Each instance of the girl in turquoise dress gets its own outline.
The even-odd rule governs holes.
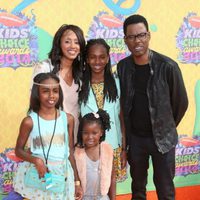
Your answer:
[[[114,166],[116,177],[116,181],[119,182],[123,181],[127,178],[126,171],[126,141],[124,128],[120,105],[120,91],[119,82],[118,78],[113,76],[111,69],[111,65],[109,53],[110,49],[109,45],[105,41],[104,39],[92,39],[87,42],[86,49],[86,68],[83,77],[83,82],[81,90],[79,94],[79,100],[81,107],[81,116],[88,114],[86,113],[97,112],[99,108],[108,112],[110,117],[111,123],[111,129],[106,131],[106,136],[105,141],[111,145],[114,151]]]
[[[31,93],[29,112],[28,116],[22,120],[15,150],[17,156],[24,160],[18,167],[13,182],[14,190],[23,196],[24,198],[42,200],[73,200],[76,196],[76,199],[82,199],[82,187],[81,189],[78,175],[73,153],[73,136],[74,120],[71,114],[67,114],[60,110],[62,107],[63,97],[62,92],[57,75],[50,73],[41,73],[34,78],[33,87]],[[26,174],[30,168],[34,166],[36,170],[36,175],[38,172],[38,179],[45,181],[46,187],[45,189],[39,188],[37,186],[31,185],[25,181]],[[64,181],[64,188],[58,192],[50,189],[55,183],[53,177],[57,176],[62,177]],[[30,152],[25,151],[25,145],[29,137],[30,141]],[[46,184],[49,180],[53,181],[49,184]],[[44,178],[50,175],[50,179]]]

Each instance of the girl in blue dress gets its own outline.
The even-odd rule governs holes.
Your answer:
[[[17,156],[24,160],[19,166],[13,181],[14,190],[23,196],[24,198],[41,200],[45,199],[54,200],[73,200],[76,196],[76,199],[82,199],[82,191],[73,154],[73,136],[74,120],[72,116],[61,111],[63,99],[62,92],[57,75],[50,73],[41,73],[34,78],[33,87],[31,92],[29,112],[27,117],[22,120],[15,150]],[[36,169],[36,173],[38,173],[38,179],[44,181],[46,185],[45,189],[41,187],[40,189],[37,184],[34,185],[30,180],[26,181],[25,178],[29,170],[34,167]],[[64,179],[64,187],[61,189],[55,188],[55,191],[51,188],[55,183],[53,178],[58,176]],[[25,151],[25,147],[28,137],[30,140],[30,152]]]

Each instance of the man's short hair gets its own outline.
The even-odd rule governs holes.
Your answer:
[[[145,26],[148,32],[149,30],[148,23],[145,17],[142,16],[138,14],[133,14],[135,15],[132,15],[125,19],[123,26],[124,35],[126,35],[128,25],[140,23],[143,23]]]

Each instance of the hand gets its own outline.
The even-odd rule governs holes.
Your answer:
[[[120,155],[121,163],[121,167],[123,170],[126,166],[127,162],[127,155],[125,150],[122,150]]]
[[[44,161],[40,158],[35,158],[35,159],[34,163],[39,175],[39,179],[40,178],[44,177],[45,174],[48,170],[45,164],[44,165]]]
[[[83,197],[83,191],[81,185],[77,186],[75,184],[75,200],[81,200]]]

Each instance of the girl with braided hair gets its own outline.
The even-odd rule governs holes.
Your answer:
[[[120,91],[119,82],[118,78],[113,76],[111,69],[111,63],[109,53],[110,47],[104,39],[98,38],[100,39],[92,39],[87,42],[86,49],[86,63],[85,70],[83,76],[83,82],[81,90],[79,94],[79,101],[81,105],[81,115],[83,116],[88,113],[92,112],[96,112],[100,109],[106,110],[109,114],[111,123],[111,127],[109,131],[106,131],[106,136],[105,141],[109,143],[112,147],[114,151],[114,166],[116,177],[116,181],[119,182],[123,181],[127,178],[126,171],[126,141],[121,109],[120,104]]]

